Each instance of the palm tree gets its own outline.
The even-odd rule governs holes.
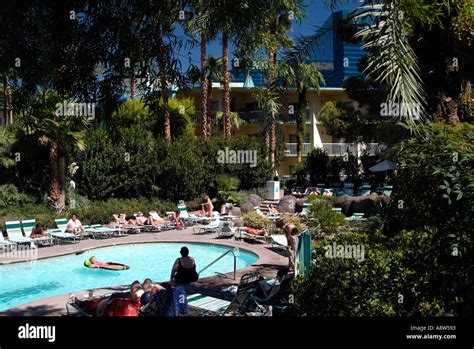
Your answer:
[[[207,114],[206,117],[208,121],[208,125],[209,129],[208,131],[208,135],[211,136],[212,117],[211,112],[212,114],[212,96],[213,92],[212,81],[217,80],[222,81],[223,77],[224,77],[223,72],[223,68],[222,59],[213,57],[214,56],[209,56],[207,60],[207,70],[206,74],[207,88],[207,100],[206,98],[207,103],[206,110]]]
[[[306,95],[308,88],[314,88],[319,94],[320,87],[320,83],[324,83],[324,78],[322,73],[317,68],[315,64],[302,62],[291,65],[292,64],[281,64],[280,73],[289,87],[295,87],[298,95],[297,112],[297,146],[298,162],[301,162],[302,150],[306,132],[306,111],[308,104],[306,97]]]
[[[187,22],[186,29],[196,36],[199,36],[200,54],[200,61],[201,99],[202,127],[202,135],[206,140],[211,134],[211,127],[210,110],[208,110],[209,101],[208,100],[207,58],[207,43],[216,37],[216,30],[212,27],[213,23],[206,14],[208,12],[209,2],[201,0],[195,0],[190,2],[196,14],[196,17]]]
[[[249,6],[244,2],[229,0],[224,0],[216,2],[208,2],[206,9],[201,15],[201,21],[207,21],[208,27],[215,31],[221,33],[222,59],[222,75],[223,97],[224,131],[224,136],[231,136],[230,88],[230,79],[228,59],[229,55],[229,43],[245,25],[244,21],[250,19],[248,15],[249,8],[254,6]]]
[[[230,113],[231,117],[231,122],[232,128],[237,129],[239,129],[241,125],[245,123],[245,119],[244,121],[240,116],[238,112],[232,112]],[[223,124],[222,122],[224,114],[223,112],[217,112],[216,115],[215,125],[219,128],[219,125]]]
[[[244,19],[248,22],[239,33],[237,40],[244,56],[250,56],[254,53],[262,50],[266,52],[267,58],[263,65],[266,73],[266,88],[269,92],[257,91],[256,96],[264,111],[267,111],[267,128],[268,132],[265,137],[269,149],[271,164],[275,165],[276,141],[276,115],[281,107],[281,95],[277,85],[277,54],[282,47],[289,47],[291,44],[291,39],[287,33],[291,26],[291,21],[299,19],[303,17],[302,7],[303,3],[301,0],[255,0],[249,8],[250,14]]]
[[[14,137],[12,133],[6,126],[0,126],[0,167],[8,168],[14,165],[15,161],[9,156],[10,150],[14,142]]]
[[[48,145],[49,149],[50,181],[50,186],[49,199],[52,205],[58,210],[63,210],[65,207],[66,171],[65,161],[67,156],[67,150],[73,147],[81,150],[85,150],[85,135],[84,131],[89,123],[87,115],[61,115],[67,112],[57,114],[55,110],[55,104],[61,100],[56,93],[50,91],[42,90],[34,99],[27,109],[21,113],[20,124],[23,131],[27,136],[31,136],[42,144]]]
[[[473,39],[472,28],[472,0],[441,0],[429,1],[407,0],[386,0],[379,4],[371,0],[367,0],[359,7],[357,12],[350,19],[359,29],[354,37],[364,42],[363,48],[368,50],[368,65],[365,72],[379,82],[383,84],[387,91],[387,103],[393,103],[418,106],[418,108],[409,108],[399,117],[410,125],[416,125],[418,120],[427,121],[429,115],[446,120],[456,121],[458,100],[464,83],[474,78],[472,67],[472,50],[469,46]],[[324,37],[335,32],[336,27],[329,27],[312,35],[300,38],[290,53],[293,59],[300,59],[318,47]],[[327,3],[332,7],[349,3],[351,0],[331,0]],[[457,40],[457,23],[463,23],[461,36],[463,40]],[[464,11],[470,7],[471,14]]]

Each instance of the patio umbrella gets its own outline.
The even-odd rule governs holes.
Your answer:
[[[375,165],[368,169],[372,172],[384,172],[389,170],[393,170],[397,168],[397,165],[394,163],[388,160],[385,160]]]

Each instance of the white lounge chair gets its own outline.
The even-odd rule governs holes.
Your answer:
[[[233,225],[232,221],[220,221],[219,227],[217,232],[218,236],[218,238],[229,238],[234,237],[236,233],[236,229]]]
[[[7,221],[6,223],[5,221],[5,226],[9,240],[18,244],[30,244],[32,248],[37,246],[34,244],[34,240],[28,237],[24,237],[23,234],[20,221]]]
[[[287,248],[288,246],[288,241],[285,235],[283,234],[272,234],[270,236],[272,240],[272,248],[274,244],[275,244],[281,247]]]
[[[38,238],[33,238],[34,242],[38,245],[45,246],[53,246],[55,243],[55,239],[49,235],[44,237]],[[30,219],[28,220],[22,220],[21,222],[25,235],[28,235],[36,225],[36,219]]]
[[[113,231],[109,228],[104,227],[99,224],[95,224],[97,225],[88,226],[90,225],[85,225],[83,226],[86,233],[92,234],[93,239],[94,238],[111,238],[113,235]]]
[[[74,243],[78,243],[80,239],[74,234],[64,232],[59,229],[51,229],[53,230],[48,230],[48,232],[52,237],[57,238],[59,242]]]
[[[197,216],[193,214],[188,213],[186,205],[183,203],[179,203],[177,206],[180,215],[178,216],[184,221],[185,225],[193,225],[203,220],[202,219],[202,218]]]
[[[221,222],[218,215],[213,217],[213,220],[207,225],[202,226],[193,228],[193,234],[199,234],[216,233],[218,230],[220,226],[220,222]]]
[[[2,232],[0,232],[0,246],[2,250],[6,247],[10,249],[11,249],[15,246],[17,246],[17,243],[7,240],[5,240],[5,239]]]

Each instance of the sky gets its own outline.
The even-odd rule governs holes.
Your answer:
[[[289,34],[294,38],[295,38],[301,35],[308,35],[312,34],[316,31],[316,27],[321,26],[330,15],[332,11],[326,7],[327,0],[304,0],[305,9],[307,14],[305,19],[300,22],[295,22],[293,25],[292,30]],[[193,63],[198,66],[200,65],[200,55],[199,46],[190,49],[192,50],[183,49],[177,54],[181,61],[184,71],[189,66],[188,61],[190,56]],[[219,57],[222,55],[220,41],[219,43],[220,37],[218,39],[208,44],[207,50],[207,54]],[[336,11],[342,9],[355,9],[358,4],[358,0],[354,0],[349,5],[340,7],[334,10]],[[229,61],[231,62],[233,56],[232,55],[233,47],[231,42],[229,49],[229,55],[230,53]]]

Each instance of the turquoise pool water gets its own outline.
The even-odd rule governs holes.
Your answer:
[[[107,247],[91,250],[79,255],[71,255],[9,265],[0,266],[0,311],[43,298],[78,291],[115,285],[129,284],[135,280],[143,281],[147,277],[156,282],[169,280],[172,265],[179,255],[179,251],[182,246],[188,246],[191,255],[196,261],[198,271],[230,248],[229,247],[207,244],[183,243],[146,243]],[[90,269],[83,266],[84,261],[93,254],[99,261],[113,261],[129,265],[131,269],[123,271],[113,271],[98,269]],[[214,276],[216,272],[222,273],[233,271],[233,257],[230,253],[201,274],[199,277]],[[258,258],[254,253],[239,250],[237,258],[237,269],[241,269],[255,262]],[[79,297],[84,296],[85,292],[74,293]]]

